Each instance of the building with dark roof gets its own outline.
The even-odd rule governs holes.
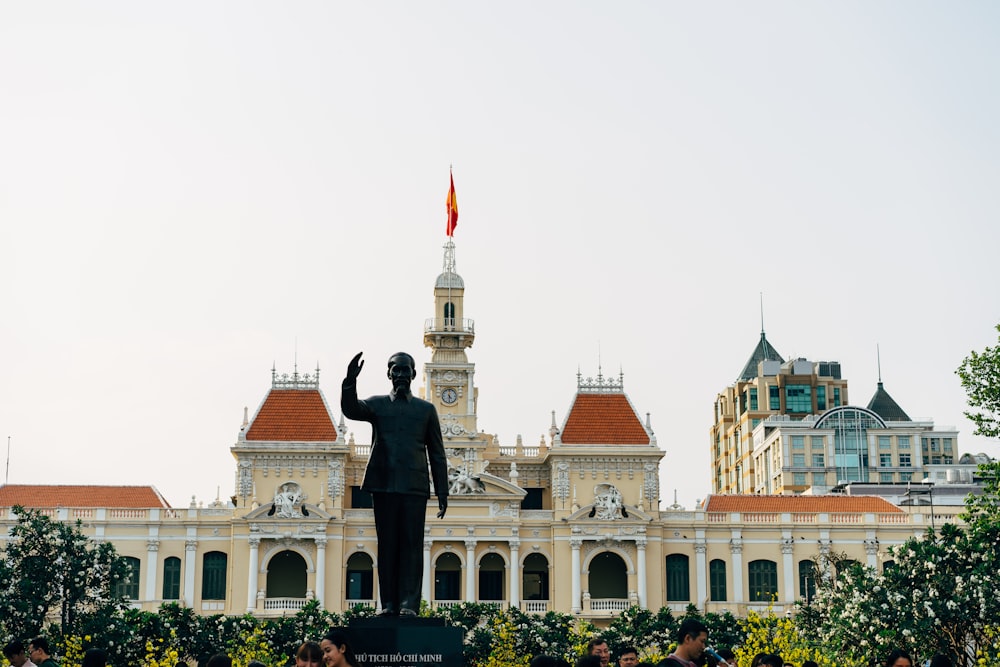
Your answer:
[[[886,390],[881,379],[866,408],[849,405],[848,386],[839,362],[814,362],[803,359],[783,360],[762,332],[760,340],[736,381],[717,395],[714,407],[715,422],[709,432],[712,451],[712,486],[714,493],[787,494],[821,494],[849,482],[907,483],[925,478],[928,465],[953,464],[959,447],[955,428],[937,429],[932,421],[913,421]]]

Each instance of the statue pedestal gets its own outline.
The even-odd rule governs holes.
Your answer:
[[[353,619],[348,627],[353,649],[361,667],[464,667],[462,648],[463,630],[458,627],[446,627],[443,618],[417,618],[377,617]]]

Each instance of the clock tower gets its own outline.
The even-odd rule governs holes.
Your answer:
[[[464,317],[464,280],[455,270],[455,244],[450,236],[444,248],[444,270],[436,279],[434,290],[434,317],[426,320],[424,330],[424,345],[432,349],[431,361],[424,365],[425,399],[434,403],[440,418],[446,448],[464,448],[474,445],[473,441],[479,441],[476,415],[478,391],[474,383],[475,366],[467,358],[466,349],[472,346],[475,336],[473,320]]]

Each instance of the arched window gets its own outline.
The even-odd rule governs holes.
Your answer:
[[[525,558],[523,564],[523,596],[525,600],[549,600],[549,565],[547,559],[542,554],[532,553]]]
[[[884,573],[888,572],[896,567],[896,563],[892,560],[888,560],[883,563],[882,571]]]
[[[798,562],[799,592],[800,596],[805,599],[807,603],[813,599],[816,593],[815,566],[814,562],[810,560],[803,560]]]
[[[351,601],[365,601],[374,600],[373,571],[373,560],[367,553],[356,552],[347,560],[347,599]]]
[[[713,559],[709,564],[710,594],[711,601],[727,601],[727,586],[726,561],[719,559]]]
[[[482,558],[479,565],[479,600],[486,601],[498,601],[504,599],[504,578],[505,564],[501,556],[491,552]]]
[[[748,563],[749,595],[749,600],[753,602],[760,601],[773,601],[778,594],[777,579],[777,565],[774,561],[766,560],[755,560]]]
[[[443,312],[444,320],[444,325],[446,330],[455,327],[455,308],[454,304],[450,302],[445,302]]]
[[[180,596],[181,564],[180,558],[176,557],[168,557],[164,560],[163,573],[163,578],[162,599],[167,600],[178,600]]]
[[[307,565],[303,556],[294,551],[284,550],[274,555],[268,563],[266,586],[266,594],[268,598],[305,598],[307,590]]]
[[[443,553],[436,561],[434,577],[434,600],[445,600],[449,601],[461,599],[461,562],[457,555],[452,553]]]
[[[628,597],[627,574],[627,568],[622,558],[613,552],[603,552],[594,556],[589,565],[589,579],[588,584],[591,597],[601,599],[624,599]]]
[[[688,556],[680,554],[672,554],[666,557],[666,569],[667,601],[690,601],[689,570],[689,560]]]
[[[202,600],[224,600],[226,588],[226,575],[228,558],[226,554],[218,551],[214,551],[204,554],[202,568]]]
[[[126,576],[117,583],[115,592],[117,596],[132,600],[139,600],[139,586],[140,564],[139,559],[132,557],[122,557],[128,567],[128,572]]]

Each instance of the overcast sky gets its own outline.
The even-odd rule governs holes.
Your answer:
[[[994,2],[19,2],[0,0],[0,437],[11,436],[10,483],[152,484],[175,506],[233,494],[235,462],[230,454],[247,405],[253,414],[270,387],[272,363],[281,372],[321,370],[321,387],[339,420],[339,384],[348,360],[361,349],[370,361],[361,378],[360,393],[385,392],[384,359],[401,348],[428,362],[421,326],[433,313],[433,283],[442,266],[448,165],[453,165],[458,198],[457,267],[466,284],[466,316],[474,319],[480,428],[508,444],[538,442],[554,411],[561,426],[576,390],[576,374],[624,374],[625,389],[640,414],[650,413],[663,457],[663,507],[677,495],[688,508],[710,490],[709,432],[715,395],[735,380],[760,337],[762,305],[767,337],[783,356],[841,361],[851,404],[866,405],[876,388],[878,345],[885,388],[912,417],[959,428],[959,450],[1000,455],[998,443],[972,436],[956,368],[970,350],[997,344],[1000,177],[1000,5]]]

